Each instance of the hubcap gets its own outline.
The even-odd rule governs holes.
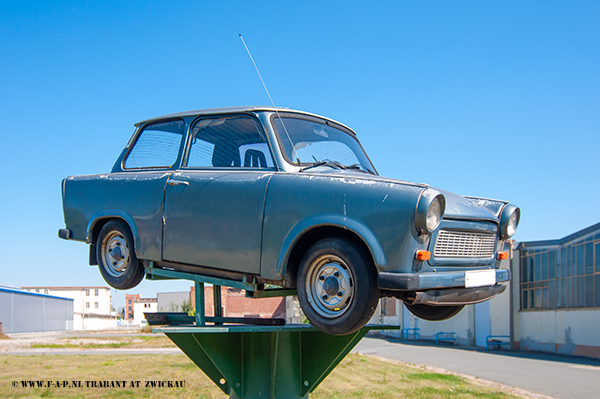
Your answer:
[[[333,255],[325,255],[318,258],[311,264],[309,272],[306,278],[306,290],[308,299],[315,311],[320,315],[326,318],[335,318],[340,316],[346,312],[352,301],[354,296],[354,283],[349,269],[345,262],[337,256]]]
[[[130,255],[128,246],[124,236],[119,231],[112,231],[105,237],[103,242],[102,261],[106,271],[113,277],[121,277],[127,271]]]

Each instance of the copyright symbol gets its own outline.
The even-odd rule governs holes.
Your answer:
[[[13,381],[12,384],[13,387],[18,387],[18,382],[17,381]]]

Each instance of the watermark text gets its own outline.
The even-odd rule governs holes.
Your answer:
[[[29,388],[181,388],[185,387],[186,381],[159,380],[147,380],[143,381],[139,380],[132,381],[122,380],[113,380],[109,381],[103,380],[21,380],[12,382],[12,387]]]

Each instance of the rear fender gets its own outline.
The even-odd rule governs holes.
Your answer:
[[[136,255],[139,257],[140,239],[139,233],[134,220],[131,215],[120,210],[104,210],[96,213],[91,217],[86,230],[86,242],[91,243],[90,254],[90,264],[98,264],[91,261],[96,261],[95,252],[97,233],[96,228],[99,223],[103,225],[110,220],[119,219],[124,221],[129,227],[132,233]]]

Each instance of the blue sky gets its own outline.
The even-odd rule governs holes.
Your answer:
[[[600,132],[600,3],[592,1],[410,1],[253,2],[49,1],[4,1],[0,5],[0,114],[2,118],[0,160],[5,176],[0,203],[4,213],[0,240],[3,256],[0,283],[15,285],[105,285],[96,267],[87,267],[88,245],[59,240],[56,231],[64,226],[59,183],[65,176],[108,172],[133,131],[133,124],[146,118],[185,110],[234,105],[269,105],[269,100],[238,35],[243,34],[276,105],[317,113],[341,121],[354,129],[381,175],[424,183],[458,193],[509,200],[522,208],[521,225],[514,239],[520,241],[559,238],[600,221],[598,163]],[[144,282],[130,292],[144,295],[188,289],[189,282]]]

